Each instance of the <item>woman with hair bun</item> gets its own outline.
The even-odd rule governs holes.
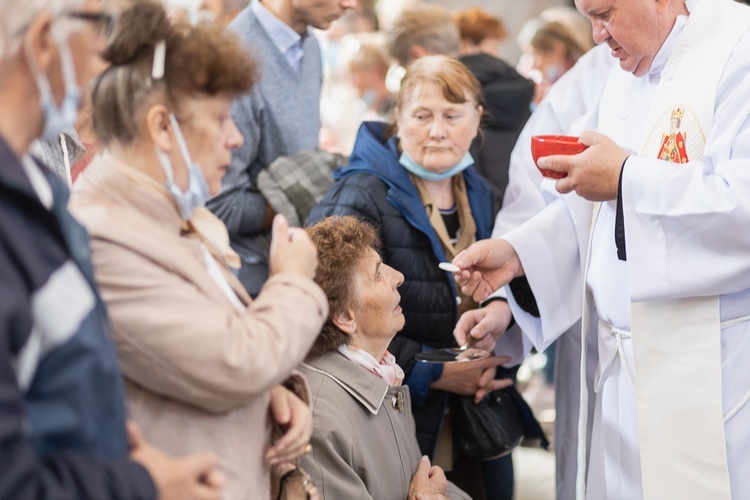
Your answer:
[[[92,85],[93,122],[103,149],[75,184],[71,209],[91,234],[96,277],[110,313],[119,358],[128,391],[128,411],[150,441],[173,454],[205,449],[215,452],[227,480],[226,499],[268,498],[270,494],[269,467],[293,461],[307,449],[312,427],[304,379],[292,371],[306,355],[328,314],[327,298],[312,280],[317,264],[316,250],[304,231],[290,228],[283,216],[275,220],[270,259],[273,275],[253,302],[230,269],[240,263],[237,255],[230,249],[225,226],[202,206],[207,197],[218,192],[233,149],[243,144],[230,113],[232,98],[252,88],[257,66],[235,38],[206,23],[195,27],[171,24],[163,6],[152,1],[138,0],[122,14],[118,30],[103,56],[110,65]],[[272,420],[276,425],[279,439],[272,445]]]

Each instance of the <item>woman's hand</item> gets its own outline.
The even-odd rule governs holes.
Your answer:
[[[431,388],[442,390],[456,394],[470,396],[474,396],[474,402],[478,404],[489,392],[507,387],[513,384],[512,379],[495,379],[496,367],[510,361],[508,356],[492,356],[483,360],[477,361],[453,363],[446,363],[443,368],[442,376],[430,385]]]
[[[303,401],[292,392],[282,386],[277,386],[271,390],[271,396],[269,408],[273,420],[284,432],[281,438],[273,444],[266,455],[269,464],[275,465],[285,462],[290,462],[310,451],[309,443],[313,429],[313,423],[311,410]]]
[[[446,494],[448,483],[443,470],[437,466],[431,466],[430,459],[426,456],[422,456],[419,463],[416,471],[412,477],[409,489],[408,500],[449,500]]]
[[[271,275],[282,273],[289,273],[298,274],[310,278],[314,278],[318,262],[316,248],[305,231],[300,228],[290,228],[286,217],[279,214],[274,218],[269,260]]]

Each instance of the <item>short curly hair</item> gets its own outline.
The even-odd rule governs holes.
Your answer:
[[[317,356],[334,350],[347,342],[348,336],[337,328],[331,318],[350,307],[359,308],[359,301],[354,286],[354,272],[368,249],[380,250],[380,237],[375,228],[367,222],[352,216],[330,216],[305,229],[317,248],[319,262],[314,280],[322,288],[328,299],[329,305],[329,317],[310,351],[309,356]]]

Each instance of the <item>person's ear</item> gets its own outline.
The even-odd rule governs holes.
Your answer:
[[[173,147],[173,138],[170,132],[170,127],[169,110],[164,104],[156,104],[149,108],[146,114],[146,130],[148,135],[151,140],[159,149],[168,153],[172,151]]]
[[[36,66],[39,71],[46,74],[57,50],[55,42],[52,35],[52,16],[48,13],[44,13],[35,19],[29,26],[24,36],[24,42],[27,57],[31,59],[30,63]]]
[[[401,129],[402,131],[401,122],[401,114],[400,116],[401,110],[397,107],[396,106],[393,110],[393,119],[395,124],[396,130],[396,135],[400,140],[401,138]]]
[[[476,131],[474,137],[478,136],[480,125],[481,127],[483,112],[484,114],[484,109],[482,105],[477,105]]]
[[[656,5],[656,9],[659,14],[664,13],[673,2],[675,1],[671,0],[655,0]]]
[[[479,47],[479,45],[475,43],[469,38],[461,38],[459,45],[459,53],[463,55],[464,54],[472,54],[476,52]]]
[[[333,324],[342,332],[351,336],[357,329],[356,316],[352,308],[346,308],[346,309],[333,315],[332,320]]]
[[[432,55],[432,53],[424,47],[419,45],[412,45],[407,51],[408,58],[410,63],[425,56]]]

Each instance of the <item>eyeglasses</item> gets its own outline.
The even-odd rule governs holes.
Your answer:
[[[117,23],[117,18],[114,14],[106,12],[69,11],[62,14],[66,17],[91,23],[95,29],[96,33],[105,40],[110,41],[116,31]]]

